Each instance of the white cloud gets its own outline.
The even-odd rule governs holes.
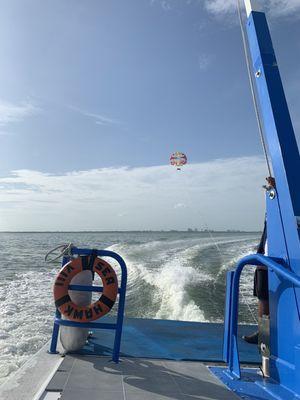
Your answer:
[[[299,15],[295,14],[296,12],[300,10],[300,0],[258,0],[262,5],[263,9],[271,15],[275,17],[280,16],[292,16],[295,18],[299,18]],[[201,7],[204,3],[205,8],[211,13],[217,15],[231,14],[236,12],[237,4],[237,0],[185,0],[185,5],[188,6],[194,4],[199,4]],[[159,4],[166,12],[174,8],[180,4],[182,5],[182,2],[177,2],[174,0],[151,0],[149,4]],[[243,8],[244,5],[244,1],[240,0]]]
[[[0,101],[0,126],[3,126],[16,121],[20,121],[24,119],[29,116],[36,114],[39,110],[36,106],[29,102],[24,102],[17,104],[15,104],[1,100]]]
[[[206,54],[202,54],[198,56],[198,64],[201,71],[203,71],[207,70],[210,66],[212,62],[213,58],[211,55]]]
[[[150,3],[151,5],[155,5],[153,4],[157,3],[161,6],[164,11],[170,11],[172,8],[172,3],[174,3],[174,0],[151,0]]]
[[[182,203],[178,203],[174,205],[174,209],[185,208],[186,208],[186,204]]]
[[[85,110],[82,110],[78,108],[73,106],[69,106],[70,109],[81,114],[82,115],[93,120],[97,125],[120,125],[121,123],[119,120],[115,119],[112,118],[102,114],[95,113],[89,112]]]
[[[160,1],[161,7],[162,7],[164,11],[170,11],[172,9],[171,5],[171,1],[169,0],[162,0]]]
[[[295,17],[299,18],[299,14],[293,14],[300,10],[300,4],[299,0],[269,0],[270,5],[269,6],[272,13],[277,16],[284,15],[292,15]]]
[[[209,11],[215,14],[219,14],[230,13],[236,9],[236,0],[205,0],[205,5],[208,11]]]
[[[263,215],[263,193],[261,189],[265,174],[264,161],[258,157],[246,157],[242,158],[218,160],[205,163],[188,165],[180,172],[170,166],[164,166],[133,168],[107,168],[84,171],[75,171],[61,175],[48,174],[36,171],[24,170],[15,171],[9,176],[0,179],[0,230],[79,230],[142,229],[185,229],[190,226],[202,228],[203,214],[210,228],[217,229],[237,228],[242,229],[259,229]]]
[[[261,3],[264,10],[269,13],[273,16],[289,16],[291,15],[297,18],[297,14],[293,14],[300,9],[300,0],[261,0]],[[216,15],[221,14],[226,14],[236,12],[237,0],[205,0],[205,5],[208,11]],[[241,4],[243,5],[243,0],[241,0]]]
[[[82,114],[86,116],[87,117],[89,117],[95,120],[95,123],[98,125],[117,125],[121,123],[118,120],[110,118],[106,116],[94,113],[90,113],[86,112]]]

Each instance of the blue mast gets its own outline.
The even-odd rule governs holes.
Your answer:
[[[248,16],[247,27],[248,37],[253,69],[261,111],[261,115],[264,123],[266,141],[267,141],[272,163],[276,184],[278,205],[281,211],[283,232],[286,240],[286,249],[288,253],[291,264],[291,268],[296,272],[300,273],[299,256],[299,235],[297,223],[297,216],[300,216],[300,182],[298,174],[300,170],[300,157],[281,79],[275,54],[265,14],[248,7],[252,3],[248,0],[246,1]],[[269,241],[271,255],[272,241]],[[277,252],[273,256],[281,256]]]
[[[300,161],[299,152],[281,79],[269,29],[265,14],[260,9],[258,1],[244,0],[247,13],[247,32],[249,49],[251,57],[252,81],[255,81],[257,99],[264,130],[264,135],[271,161],[276,187],[269,187],[266,194],[267,216],[268,257],[254,255],[240,261],[235,272],[229,273],[227,279],[227,299],[226,320],[224,343],[224,356],[229,365],[229,371],[235,377],[241,378],[237,345],[237,322],[239,278],[243,267],[247,264],[258,265],[263,264],[268,268],[269,280],[270,324],[270,376],[272,381],[292,395],[300,395],[300,252],[299,232],[300,200],[300,180],[298,175],[300,171]]]
[[[300,214],[300,161],[299,152],[282,83],[274,50],[265,14],[257,9],[250,1],[246,1],[248,18],[247,27],[249,46],[252,60],[252,64],[264,127],[264,131],[270,154],[276,184],[276,188],[267,192],[267,216],[268,250],[269,256],[279,259],[285,267],[300,276],[300,252],[299,233],[297,218]],[[270,312],[270,342],[271,356],[270,360],[271,376],[285,385],[300,386],[297,382],[299,376],[293,376],[296,360],[299,356],[300,332],[299,307],[299,289],[295,289],[291,283],[279,278],[273,271],[269,269],[269,290]]]

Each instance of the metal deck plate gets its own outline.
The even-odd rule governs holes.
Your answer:
[[[281,400],[279,399],[288,400],[293,400],[299,397],[295,396],[295,394],[289,391],[278,383],[269,379],[265,379],[259,374],[259,370],[254,368],[245,368],[241,370],[241,380],[235,379],[228,374],[227,370],[222,367],[211,367],[210,369],[228,388],[234,392],[244,400]]]
[[[176,360],[190,360],[210,362],[222,362],[223,330],[223,324],[204,323],[163,320],[154,320],[129,318],[125,319],[121,344],[121,355],[125,357],[133,357]],[[78,354],[109,356],[112,354],[112,349],[114,337],[114,331],[95,330],[92,337],[89,342]],[[260,362],[257,346],[248,344],[240,339],[239,344],[240,361],[247,364]],[[239,327],[239,335],[252,333],[257,327],[253,326],[243,325]],[[108,317],[104,322],[113,322]]]
[[[59,370],[54,376],[47,388],[48,393],[60,390],[64,380],[62,391],[61,400],[80,400],[84,399],[93,400],[165,400],[169,399],[178,400],[196,399],[209,400],[235,400],[239,399],[221,383],[209,370],[204,364],[197,362],[182,362],[140,359],[124,359],[118,364],[111,362],[109,357],[79,356],[66,356]]]

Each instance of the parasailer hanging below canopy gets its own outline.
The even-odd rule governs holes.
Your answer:
[[[177,167],[177,170],[181,170],[181,167],[186,164],[187,164],[187,157],[184,153],[180,152],[174,152],[170,157],[170,164]]]

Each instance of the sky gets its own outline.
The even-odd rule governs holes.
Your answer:
[[[196,228],[256,230],[261,229],[264,212],[264,194],[262,188],[267,173],[263,157],[251,99],[240,33],[234,0],[85,0],[1,0],[0,36],[0,230],[27,231],[42,230],[159,230]],[[300,131],[299,95],[300,85],[300,0],[264,0],[297,139]],[[188,165],[179,172],[169,165],[170,153],[181,150],[188,156]]]

